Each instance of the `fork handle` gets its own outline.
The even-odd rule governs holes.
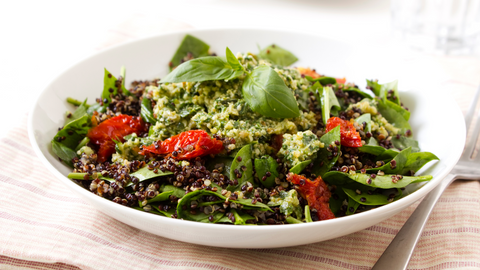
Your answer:
[[[406,269],[414,249],[418,241],[428,219],[436,203],[446,188],[456,179],[457,175],[452,174],[448,174],[442,182],[425,196],[423,200],[412,214],[384,252],[372,269],[373,270],[382,270],[386,269],[393,270],[404,270]]]

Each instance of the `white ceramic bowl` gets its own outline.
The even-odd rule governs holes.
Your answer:
[[[64,125],[64,112],[74,110],[66,101],[67,96],[82,100],[87,97],[91,103],[99,96],[103,88],[103,68],[116,73],[123,64],[127,69],[127,81],[150,79],[168,74],[168,62],[186,33],[190,33],[211,45],[211,49],[223,56],[226,45],[234,52],[258,51],[257,44],[262,47],[275,43],[293,52],[300,60],[294,65],[313,67],[322,73],[338,77],[344,76],[361,86],[365,85],[365,78],[375,78],[376,74],[372,73],[366,74],[360,62],[354,61],[365,52],[356,50],[356,46],[312,35],[271,30],[237,29],[215,29],[172,33],[148,38],[124,44],[96,54],[75,65],[56,78],[39,96],[30,115],[28,126],[30,139],[35,151],[48,169],[68,188],[100,211],[124,223],[157,235],[181,241],[212,246],[240,248],[265,248],[291,246],[323,241],[356,232],[378,223],[396,214],[423,197],[438,184],[456,163],[462,152],[465,140],[465,128],[462,114],[458,107],[446,96],[435,94],[429,90],[401,92],[402,101],[411,109],[412,115],[410,121],[415,137],[420,143],[422,150],[433,152],[441,159],[423,172],[434,176],[430,182],[412,186],[406,190],[413,193],[398,201],[366,212],[336,219],[304,224],[289,224],[278,226],[238,226],[202,223],[172,219],[131,209],[99,197],[75,184],[65,176],[69,173],[69,168],[59,162],[50,149],[50,143],[58,128]],[[369,55],[370,59],[375,59],[376,55]],[[384,68],[379,66],[378,71]]]

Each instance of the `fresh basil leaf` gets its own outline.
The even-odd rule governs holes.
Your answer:
[[[52,140],[51,143],[53,153],[58,156],[61,160],[65,162],[68,166],[73,168],[72,159],[76,157],[77,157],[77,155],[75,151],[58,142],[59,141]]]
[[[317,82],[323,86],[331,85],[336,84],[336,79],[332,77],[322,76],[324,77],[315,78],[315,79],[309,76],[305,76],[308,81],[313,82]]]
[[[199,82],[213,80],[230,80],[243,75],[243,71],[239,71],[232,68],[225,58],[216,56],[207,56],[188,61],[180,65],[160,81],[160,83]]]
[[[275,184],[275,178],[279,177],[279,174],[277,169],[279,165],[278,164],[274,158],[270,156],[266,157],[268,158],[260,158],[255,159],[254,163],[255,169],[257,175],[260,180],[260,184],[268,188],[273,187]],[[267,172],[269,172],[271,176],[266,176]],[[264,181],[262,180],[265,175],[266,179]]]
[[[157,121],[158,120],[154,117],[153,112],[151,105],[151,101],[147,98],[143,98],[141,104],[141,118],[146,122],[154,125]]]
[[[419,142],[414,139],[410,137],[407,137],[402,135],[400,138],[393,137],[391,141],[392,141],[392,143],[397,149],[402,150],[407,148],[410,147],[412,148],[412,152],[419,152],[420,150],[420,148],[418,143]]]
[[[357,173],[353,175],[348,173],[345,173],[337,171],[332,171],[324,174],[323,180],[331,185],[341,186],[343,187],[355,189],[359,187],[358,184],[360,184],[364,186],[372,189],[379,188],[384,189],[397,188],[401,188],[413,183],[428,181],[434,178],[430,175],[420,176],[404,176],[395,183],[391,180],[393,175],[382,175],[384,176],[377,175],[373,180],[369,174],[365,174]],[[371,178],[371,183],[369,184],[367,183],[367,179],[369,182]]]
[[[308,160],[301,162],[296,165],[290,169],[290,173],[291,172],[295,174],[299,174],[313,161],[311,160]]]
[[[226,51],[226,58],[228,63],[234,70],[241,71],[245,71],[244,67],[243,67],[239,61],[227,46]]]
[[[330,144],[332,147],[336,146],[335,142],[337,141],[340,142],[340,126],[338,126],[333,129],[321,137],[320,140],[324,145],[324,148],[320,148],[317,153],[317,157],[314,161],[314,164],[312,168],[312,173],[318,176],[322,176],[332,168],[338,160],[339,154],[333,157],[331,152],[327,151],[327,148]],[[341,146],[337,146],[339,150]]]
[[[228,189],[232,191],[236,190],[240,190],[242,185],[246,184],[246,182],[254,183],[253,178],[253,173],[252,154],[251,145],[249,144],[242,147],[238,152],[236,156],[233,160],[231,165],[230,174],[230,180],[237,180],[239,184],[229,186]],[[236,170],[242,177],[237,178]]]
[[[339,103],[331,87],[322,87],[319,89],[317,89],[317,93],[319,97],[320,103],[321,101],[322,114],[322,118],[325,125],[327,124],[327,120],[330,118],[330,114],[334,114],[335,115],[341,108]]]
[[[298,58],[290,52],[276,45],[273,44],[269,46],[260,51],[258,55],[260,58],[269,60],[275,64],[283,66],[287,66],[291,65],[296,62]]]
[[[286,86],[282,78],[269,66],[264,65],[256,67],[245,79],[242,88],[243,96],[253,111],[265,116],[275,118],[289,118],[298,117],[300,113],[296,100],[291,89]]]
[[[182,41],[176,52],[172,58],[170,62],[170,70],[180,65],[182,61],[189,53],[195,58],[206,56],[209,56],[208,51],[210,46],[201,40],[197,38],[187,34]]]
[[[390,101],[386,100],[385,102],[382,100],[378,100],[378,103],[377,108],[379,113],[390,123],[395,127],[400,129],[400,133],[404,133],[408,130],[412,130],[410,125],[403,115],[394,109],[389,105]]]

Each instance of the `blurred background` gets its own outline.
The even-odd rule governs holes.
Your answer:
[[[427,87],[451,92],[457,101],[470,98],[464,94],[477,86],[480,81],[480,58],[479,54],[480,24],[480,0],[339,0],[335,1],[319,0],[261,0],[240,0],[118,1],[77,1],[0,1],[0,71],[2,82],[0,109],[4,123],[0,129],[0,136],[22,119],[32,106],[37,95],[57,76],[68,68],[86,57],[120,43],[148,36],[177,30],[228,27],[276,28],[311,33],[344,41],[358,46],[359,50],[364,50],[368,60],[358,63],[359,69],[371,65],[383,65],[387,73],[398,75],[401,89],[420,89]],[[372,51],[383,52],[378,59],[367,57]]]

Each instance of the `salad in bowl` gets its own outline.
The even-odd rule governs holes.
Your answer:
[[[98,196],[120,205],[167,218],[188,220],[204,223],[238,225],[270,225],[320,222],[367,211],[402,199],[408,185],[431,180],[433,176],[416,174],[426,164],[439,158],[435,154],[421,151],[409,121],[411,113],[400,98],[397,81],[381,84],[374,80],[366,80],[366,91],[344,78],[329,77],[313,67],[296,66],[297,57],[279,44],[272,44],[255,53],[247,52],[233,53],[227,46],[224,56],[217,56],[203,40],[187,34],[169,62],[164,63],[171,72],[161,78],[134,81],[125,86],[126,70],[122,67],[117,76],[104,69],[103,89],[94,102],[78,96],[67,98],[73,109],[65,113],[65,122],[51,140],[51,150],[71,171],[66,177]]]

